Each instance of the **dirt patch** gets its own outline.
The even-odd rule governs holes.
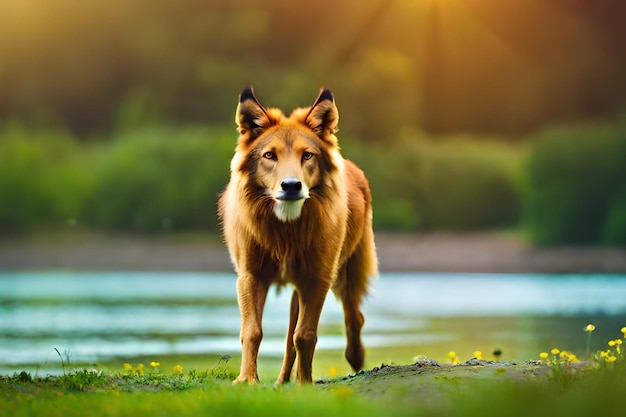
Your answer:
[[[626,272],[626,248],[570,247],[535,248],[514,237],[495,233],[443,234],[396,234],[377,232],[376,239],[381,271],[510,272]],[[225,247],[217,237],[189,238],[174,236],[147,237],[86,233],[77,233],[63,236],[54,235],[0,238],[0,270],[11,270],[72,269],[77,270],[146,270],[169,271],[232,271],[229,257]]]
[[[422,359],[413,364],[407,365],[385,365],[342,378],[329,380],[319,380],[316,384],[323,389],[337,389],[337,387],[345,387],[370,396],[380,396],[397,395],[403,398],[422,402],[435,401],[439,398],[453,393],[459,389],[459,385],[470,386],[477,381],[543,381],[550,377],[550,369],[540,362],[523,362],[518,363],[500,362],[472,359],[458,365],[440,364],[430,359]]]

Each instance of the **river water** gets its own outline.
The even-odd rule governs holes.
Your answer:
[[[210,354],[239,354],[239,315],[236,302],[235,274],[221,273],[55,272],[0,272],[0,374],[47,363],[56,355],[55,348],[77,362],[90,363],[143,356]],[[577,274],[567,275],[520,274],[414,273],[384,273],[372,284],[371,293],[363,307],[365,317],[364,342],[368,349],[382,351],[407,347],[416,353],[429,352],[428,346],[435,345],[440,349],[473,345],[487,350],[497,345],[506,347],[515,360],[529,359],[539,349],[547,350],[555,343],[573,343],[572,349],[584,349],[582,328],[589,322],[595,322],[599,335],[595,338],[597,347],[603,346],[605,339],[621,336],[619,329],[626,324],[626,275]],[[280,357],[283,352],[290,292],[270,290],[264,317],[264,337],[260,356]],[[322,313],[318,350],[342,349],[344,345],[342,310],[331,294]]]

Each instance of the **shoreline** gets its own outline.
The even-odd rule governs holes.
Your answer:
[[[487,232],[456,234],[439,233],[431,234],[401,234],[377,232],[375,236],[381,272],[448,272],[495,273],[626,273],[626,248],[586,247],[557,247],[535,248],[512,236]],[[233,271],[226,248],[217,238],[207,235],[200,238],[186,238],[182,236],[145,236],[96,233],[78,233],[65,236],[50,235],[13,237],[0,237],[0,270],[97,270],[194,271]]]

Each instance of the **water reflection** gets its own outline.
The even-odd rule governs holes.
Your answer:
[[[70,351],[74,362],[95,362],[117,357],[154,356],[174,354],[237,354],[240,350],[238,337],[239,319],[235,294],[235,275],[219,273],[134,273],[0,272],[0,373],[16,367],[45,362],[53,348]],[[608,317],[612,326],[626,316],[626,275],[439,274],[384,274],[376,280],[364,308],[366,319],[364,342],[368,348],[422,347],[434,343],[480,343],[482,338],[492,343],[524,345],[527,349],[536,348],[529,341],[549,343],[554,335],[584,326],[588,317]],[[282,356],[290,293],[270,293],[264,317],[264,339],[260,354],[267,356]],[[342,309],[331,295],[326,304],[321,321],[321,334],[317,349],[344,349]]]

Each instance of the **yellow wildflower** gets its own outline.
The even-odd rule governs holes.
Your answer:
[[[123,365],[123,369],[128,372],[132,371],[133,369],[132,365],[129,363],[124,363]]]
[[[450,362],[451,363],[455,365],[455,364],[459,364],[460,362],[458,358],[458,357],[454,351],[450,351],[448,355]]]
[[[156,368],[160,366],[161,365],[160,362],[153,361],[149,363],[152,368]]]
[[[622,344],[623,343],[621,339],[615,339],[615,344],[618,346]]]
[[[622,327],[620,330],[624,335],[625,338],[626,336],[626,327]]]
[[[329,369],[330,378],[331,377],[333,378],[337,376],[337,368],[333,366],[332,365]]]
[[[617,357],[613,355],[610,355],[605,358],[606,362],[615,362],[617,359]]]
[[[477,350],[477,351],[474,352],[474,357],[479,360],[482,360],[483,358],[483,354],[482,352]]]
[[[614,347],[616,345],[615,340],[611,340],[608,342],[608,346],[610,347]]]
[[[579,361],[575,354],[568,354],[567,359],[570,363],[575,363]]]
[[[594,331],[595,330],[595,326],[592,324],[588,324],[584,329],[585,331],[590,333]]]
[[[184,374],[183,373],[183,367],[180,365],[175,365],[173,368],[174,373],[180,375]]]
[[[541,352],[539,355],[540,358],[543,359],[547,359],[549,356],[550,355],[546,352]]]
[[[558,355],[560,352],[561,351],[557,348],[553,348],[552,350],[551,348],[551,353],[554,355]]]
[[[143,363],[139,363],[136,370],[140,375],[144,375],[145,373],[145,367]]]
[[[609,356],[610,352],[609,350],[605,351],[600,351],[600,353],[599,353],[601,358],[607,358]]]

